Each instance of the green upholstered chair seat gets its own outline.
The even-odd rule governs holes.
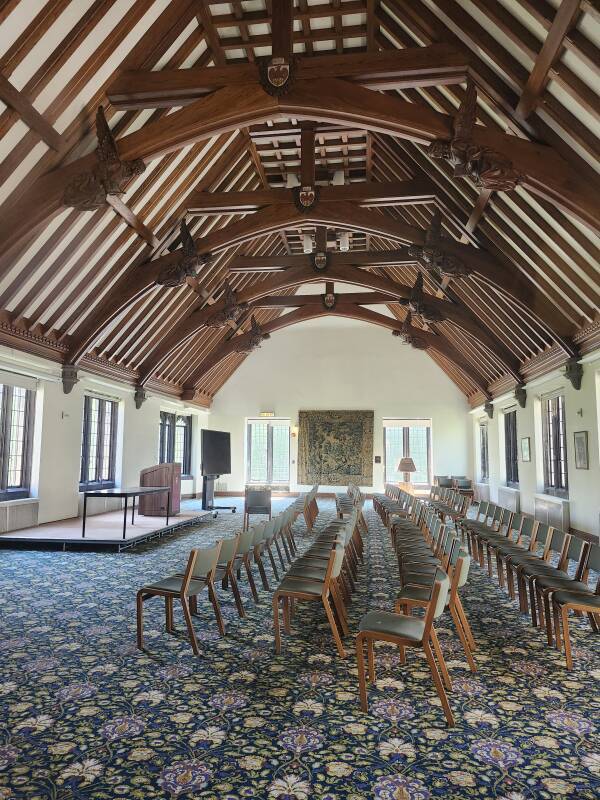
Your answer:
[[[297,567],[295,566],[288,570],[286,577],[301,578],[317,581],[323,581],[326,575],[327,569],[327,563],[321,568],[318,566],[307,566],[301,565]]]
[[[537,577],[536,580],[537,585],[542,588],[552,588],[563,589],[567,591],[584,592],[589,591],[589,587],[583,582],[575,580],[563,572],[555,571],[555,575],[546,575]]]
[[[148,585],[144,589],[152,590],[152,589],[166,592],[179,593],[181,592],[182,584],[184,579],[183,576],[172,575],[159,581]],[[189,585],[188,594],[193,594],[198,593],[206,587],[206,582],[201,580],[192,580]]]
[[[308,579],[304,580],[293,578],[295,579],[289,579],[285,578],[278,587],[277,592],[288,594],[293,593],[299,593],[313,595],[319,598],[322,594],[323,588],[323,582]]]
[[[359,624],[359,631],[400,637],[415,642],[421,642],[424,632],[424,622],[420,618],[396,614],[390,612],[380,611],[370,611],[361,620]]]
[[[397,600],[407,599],[405,600],[412,600],[422,602],[425,604],[429,601],[431,594],[431,589],[425,586],[407,585],[396,594]]]
[[[584,604],[600,611],[600,595],[593,594],[589,589],[586,593],[573,591],[563,591],[555,592],[553,596],[555,601],[562,605],[567,604]]]

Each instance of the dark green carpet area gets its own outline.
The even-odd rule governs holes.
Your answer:
[[[576,668],[567,673],[562,656],[546,645],[545,638],[477,566],[462,597],[478,646],[476,675],[469,671],[448,614],[437,625],[455,687],[449,696],[458,724],[448,730],[423,656],[409,651],[407,665],[399,665],[397,650],[387,646],[377,649],[378,684],[370,689],[370,714],[359,711],[353,637],[347,638],[348,659],[338,659],[324,615],[318,604],[300,606],[280,657],[273,654],[271,594],[260,588],[260,604],[254,605],[244,578],[241,582],[247,619],[239,620],[231,594],[218,587],[228,634],[220,640],[210,604],[202,597],[195,624],[202,655],[195,659],[186,639],[181,613],[176,609],[177,636],[165,634],[163,604],[158,600],[148,601],[145,614],[146,654],[135,649],[135,592],[142,584],[183,569],[189,550],[233,533],[242,516],[227,514],[163,541],[120,554],[0,551],[0,799],[93,800],[171,798],[290,800],[426,800],[430,798],[489,798],[515,800],[574,798],[588,800],[600,797],[600,639],[586,623],[574,620],[572,630]],[[349,613],[352,634],[362,614],[373,608],[392,609],[398,584],[397,567],[386,532],[369,506],[365,559]],[[334,513],[333,503],[321,501],[317,528],[323,528]],[[295,527],[301,548],[311,541],[300,519]]]

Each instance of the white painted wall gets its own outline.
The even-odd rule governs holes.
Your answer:
[[[140,470],[157,463],[160,410],[193,415],[192,448],[192,468],[194,480],[182,481],[182,495],[191,495],[201,490],[200,465],[200,429],[207,426],[208,413],[161,396],[150,396],[139,410],[134,405],[133,388],[81,372],[80,379],[68,396],[63,393],[59,365],[5,348],[0,348],[0,369],[37,377],[36,411],[32,476],[32,496],[39,500],[39,523],[77,516],[81,509],[81,496],[78,491],[83,417],[84,396],[87,392],[119,401],[119,420],[117,437],[116,480],[118,487],[138,486]],[[92,514],[120,506],[120,501],[109,501],[110,506],[99,500],[89,500],[88,513]]]
[[[558,372],[534,381],[526,387],[528,393],[526,409],[517,408],[517,419],[519,451],[520,500],[522,512],[533,513],[535,495],[543,493],[543,469],[541,435],[541,396],[560,389],[565,397],[570,524],[572,528],[596,535],[600,535],[600,470],[599,447],[600,407],[600,352],[586,358],[581,389],[576,391],[564,376]],[[513,397],[505,397],[494,400],[494,418],[488,421],[490,476],[490,500],[497,501],[498,487],[505,484],[503,432],[503,410],[516,404]],[[575,469],[574,443],[573,434],[577,431],[588,431],[590,470]],[[476,477],[479,477],[479,455],[478,422],[486,416],[480,407],[472,412],[473,459],[476,466]],[[523,462],[520,452],[522,437],[531,437],[531,462]]]
[[[245,484],[245,427],[247,418],[256,416],[262,411],[274,411],[277,417],[289,417],[293,426],[298,424],[298,410],[373,410],[375,414],[374,435],[374,454],[383,457],[382,417],[432,418],[433,474],[471,474],[471,449],[468,444],[470,423],[466,399],[437,365],[425,354],[402,344],[387,331],[355,320],[323,320],[310,321],[276,333],[248,358],[215,397],[209,419],[210,429],[231,431],[232,449],[232,475],[221,479],[229,491],[242,491]],[[297,439],[292,439],[290,490],[300,489],[297,483]],[[383,489],[383,464],[374,464],[374,489]],[[339,491],[339,487],[321,487],[325,490]]]

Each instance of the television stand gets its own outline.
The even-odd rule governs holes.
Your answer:
[[[232,514],[236,512],[236,506],[234,505],[214,506],[214,482],[220,475],[204,475],[203,478],[202,505],[202,509],[215,512],[215,518],[220,510],[231,510]]]

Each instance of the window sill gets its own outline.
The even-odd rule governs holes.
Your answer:
[[[513,485],[507,484],[501,488],[512,491],[516,492],[520,492],[520,486],[518,485]]]
[[[39,500],[37,497],[33,497],[29,496],[31,497],[26,497],[10,499],[0,499],[0,507],[5,507],[18,505],[37,504],[39,505]]]
[[[192,475],[186,474],[182,474],[181,476],[181,480],[194,480],[194,476]]]
[[[84,485],[80,484],[78,490],[80,494],[90,491],[99,491],[107,489],[113,489],[117,488],[116,484],[114,483],[90,484],[86,484]]]
[[[569,496],[564,496],[552,494],[544,492],[539,492],[535,494],[536,498],[559,505],[569,502]]]

